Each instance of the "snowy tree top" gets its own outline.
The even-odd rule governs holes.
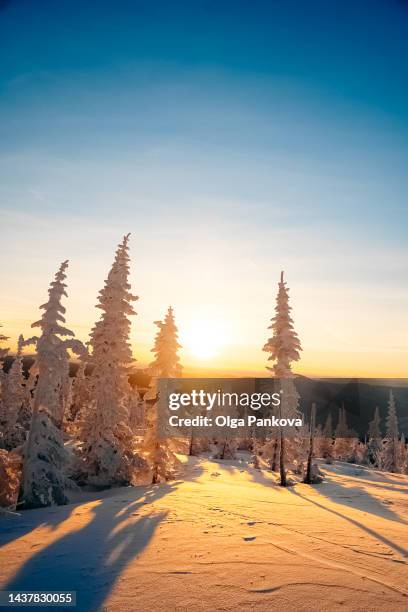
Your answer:
[[[131,293],[131,288],[128,281],[129,271],[129,263],[128,244],[130,234],[126,234],[116,250],[115,258],[103,288],[99,293],[97,307],[103,311],[100,320],[96,323],[91,332],[90,343],[93,350],[93,358],[97,360],[111,353],[113,362],[125,364],[133,361],[129,339],[131,321],[127,317],[136,314],[131,303],[139,298]]]
[[[154,322],[158,329],[155,339],[155,343],[152,351],[155,355],[155,359],[150,365],[151,370],[158,376],[167,377],[177,377],[181,375],[181,369],[180,360],[178,355],[178,351],[181,346],[178,341],[178,329],[175,323],[173,308],[170,306],[166,314],[164,321],[156,321]]]
[[[292,376],[291,367],[291,363],[300,359],[301,344],[293,325],[293,321],[290,315],[291,308],[289,305],[289,290],[284,279],[284,273],[282,270],[278,288],[278,292],[276,300],[275,315],[271,320],[271,325],[267,328],[272,330],[273,334],[262,349],[270,354],[268,360],[276,363],[269,369],[278,377],[288,377]]]
[[[347,423],[346,411],[345,410],[344,403],[341,408],[339,410],[338,422],[335,431],[335,437],[338,438],[344,438],[348,437],[349,431]]]
[[[44,335],[74,336],[74,332],[62,326],[58,322],[65,323],[65,319],[63,315],[65,314],[65,309],[61,303],[62,296],[67,296],[66,289],[66,285],[64,282],[66,278],[66,270],[68,266],[68,259],[61,264],[59,269],[55,275],[55,279],[51,283],[48,291],[49,297],[48,301],[40,306],[44,312],[40,320],[33,323],[30,327],[40,327]]]
[[[397,438],[399,433],[398,428],[398,420],[396,410],[396,405],[394,396],[392,390],[390,390],[389,398],[388,403],[388,411],[386,419],[386,438]]]
[[[380,422],[381,422],[379,408],[377,405],[374,412],[374,417],[372,421],[370,421],[369,426],[369,438],[372,439],[377,439],[381,437]]]

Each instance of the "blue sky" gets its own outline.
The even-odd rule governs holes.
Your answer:
[[[61,259],[71,258],[69,317],[77,334],[85,336],[95,316],[93,304],[121,234],[132,231],[132,282],[141,299],[133,337],[135,353],[143,363],[154,332],[151,324],[172,302],[186,327],[220,325],[225,332],[225,347],[219,349],[219,362],[236,369],[240,363],[261,369],[265,357],[260,350],[272,310],[279,270],[285,268],[294,299],[294,315],[304,346],[303,368],[314,374],[328,361],[332,370],[363,374],[390,362],[389,371],[407,358],[407,279],[408,3],[400,0],[247,2],[56,2],[12,0],[0,3],[0,201],[3,235],[1,247],[11,264],[0,273],[3,288],[8,287],[0,318],[14,334],[34,319],[53,271]]]

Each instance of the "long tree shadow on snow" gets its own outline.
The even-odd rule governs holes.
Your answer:
[[[133,559],[139,555],[148,544],[158,525],[167,513],[151,511],[140,515],[139,510],[176,489],[176,483],[163,485],[155,485],[146,490],[146,487],[138,487],[122,490],[118,496],[103,499],[89,511],[91,517],[88,523],[78,530],[65,534],[29,559],[3,589],[15,591],[40,590],[51,591],[77,591],[77,609],[89,612],[99,610],[121,573]],[[77,511],[82,506],[74,506]]]
[[[70,517],[77,507],[71,504],[64,506],[59,506],[52,510],[48,509],[46,516],[46,520],[44,520],[44,508],[27,511],[23,511],[20,515],[18,509],[16,514],[7,515],[0,518],[0,550],[9,543],[20,538],[36,529],[46,527],[52,530],[56,530],[60,524]]]
[[[355,479],[350,480],[352,486],[348,486],[325,473],[324,482],[319,488],[319,492],[333,501],[338,504],[342,504],[348,507],[353,508],[393,521],[403,524],[407,524],[407,522],[386,505],[382,503],[374,496],[367,492],[364,486],[371,486],[371,482],[366,485],[364,483],[358,484]]]
[[[305,501],[316,506],[321,509],[338,517],[350,523],[386,545],[404,557],[408,557],[408,550],[400,546],[394,542],[363,523],[342,513],[341,512],[328,507],[307,496],[303,495],[296,490],[296,486],[286,489],[292,494],[299,497]],[[333,497],[333,501],[338,502],[338,498]],[[320,488],[319,492],[325,493]],[[367,511],[365,507],[363,511]],[[393,520],[397,520],[395,517]]]

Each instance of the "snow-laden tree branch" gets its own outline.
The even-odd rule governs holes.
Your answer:
[[[28,438],[24,448],[24,457],[22,491],[22,501],[26,507],[48,506],[55,503],[60,504],[66,503],[67,499],[64,492],[65,487],[69,484],[62,470],[67,459],[61,429],[69,385],[69,357],[68,350],[74,347],[78,352],[80,343],[72,340],[73,332],[62,325],[65,321],[65,309],[61,303],[62,297],[67,296],[65,280],[68,262],[64,260],[50,285],[48,292],[49,297],[47,302],[39,307],[44,311],[41,318],[31,326],[40,328],[42,335],[26,340],[25,344],[35,344],[37,353],[35,367],[38,372],[38,379],[34,394],[33,414]]]
[[[129,425],[129,396],[131,389],[128,380],[128,367],[133,360],[129,338],[131,325],[128,316],[136,314],[131,303],[139,298],[131,293],[128,281],[129,272],[128,233],[117,248],[114,261],[103,288],[99,293],[97,308],[102,310],[101,318],[93,327],[90,338],[92,373],[90,379],[90,402],[81,436],[83,443],[85,478],[87,482],[101,486],[109,486],[113,484],[123,484],[131,482],[134,469],[141,461],[134,452],[133,434]]]

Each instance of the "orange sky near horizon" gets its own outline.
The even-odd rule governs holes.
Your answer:
[[[375,353],[368,349],[355,347],[346,349],[328,350],[302,342],[303,350],[301,354],[301,360],[293,365],[293,369],[296,373],[313,377],[342,377],[401,378],[407,377],[407,353],[401,350],[392,350]],[[253,344],[233,344],[230,338],[226,337],[215,344],[214,351],[210,353],[211,345],[201,354],[195,340],[192,342],[188,334],[183,333],[183,322],[177,320],[182,347],[180,353],[184,376],[226,377],[231,376],[254,376],[261,377],[269,375],[266,368],[268,355],[262,351],[262,344],[268,337],[267,325],[258,330]],[[131,339],[136,368],[145,368],[152,359],[151,348],[156,330],[153,324],[143,326],[134,316]],[[3,319],[1,332],[11,337],[4,345],[10,346],[11,352],[15,351],[17,338],[20,332],[26,337],[36,334],[36,329],[31,329],[31,321]],[[85,342],[88,340],[85,326],[72,324],[67,325],[73,330],[78,338]],[[24,352],[30,354],[29,346]],[[146,340],[150,335],[150,341]]]
[[[130,235],[130,282],[133,293],[140,297],[135,304],[136,316],[132,317],[131,342],[137,367],[145,367],[152,359],[151,350],[156,332],[154,321],[163,319],[169,305],[173,307],[181,345],[181,361],[186,371],[218,373],[222,375],[266,376],[267,355],[262,348],[270,334],[268,327],[273,316],[280,272],[285,270],[294,325],[302,344],[301,360],[294,365],[294,371],[308,376],[404,378],[408,375],[408,330],[405,305],[408,301],[408,289],[404,283],[405,256],[399,251],[379,252],[376,246],[359,239],[360,257],[357,262],[355,252],[319,233],[314,243],[316,252],[308,250],[312,229],[307,239],[298,230],[258,229],[257,239],[244,228],[228,234],[228,225],[216,216],[211,227],[212,233],[194,223],[190,233],[183,227],[171,227],[163,222],[155,237],[157,248],[151,249],[151,230],[141,224],[139,233]],[[14,350],[20,332],[27,338],[37,332],[29,326],[40,317],[39,306],[46,301],[49,284],[62,260],[70,257],[66,283],[68,297],[62,300],[66,311],[66,324],[80,340],[87,342],[92,325],[100,316],[100,310],[95,308],[98,293],[111,266],[116,246],[123,233],[123,220],[88,224],[79,218],[67,218],[63,234],[49,217],[22,219],[19,214],[5,214],[9,231],[14,237],[15,256],[8,258],[0,273],[3,290],[0,312],[1,332],[10,338],[8,345]],[[82,232],[77,232],[78,223],[82,223]]]
[[[1,115],[0,133],[1,329],[14,349],[20,332],[29,337],[59,263],[69,258],[65,324],[84,342],[100,313],[95,304],[122,236],[130,232],[130,281],[132,292],[140,296],[132,322],[131,341],[137,368],[149,364],[156,330],[153,321],[162,320],[172,304],[183,347],[180,358],[187,371],[266,375],[267,354],[261,350],[267,339],[281,270],[285,270],[295,328],[304,350],[294,370],[308,376],[408,377],[408,204],[408,93],[406,71],[408,53],[407,12],[403,2],[357,3],[319,1],[315,12],[311,3],[252,2],[230,3],[150,3],[128,2],[119,9],[115,3],[79,3],[81,11],[68,4],[64,19],[59,2],[0,2],[2,46],[0,57]]]

